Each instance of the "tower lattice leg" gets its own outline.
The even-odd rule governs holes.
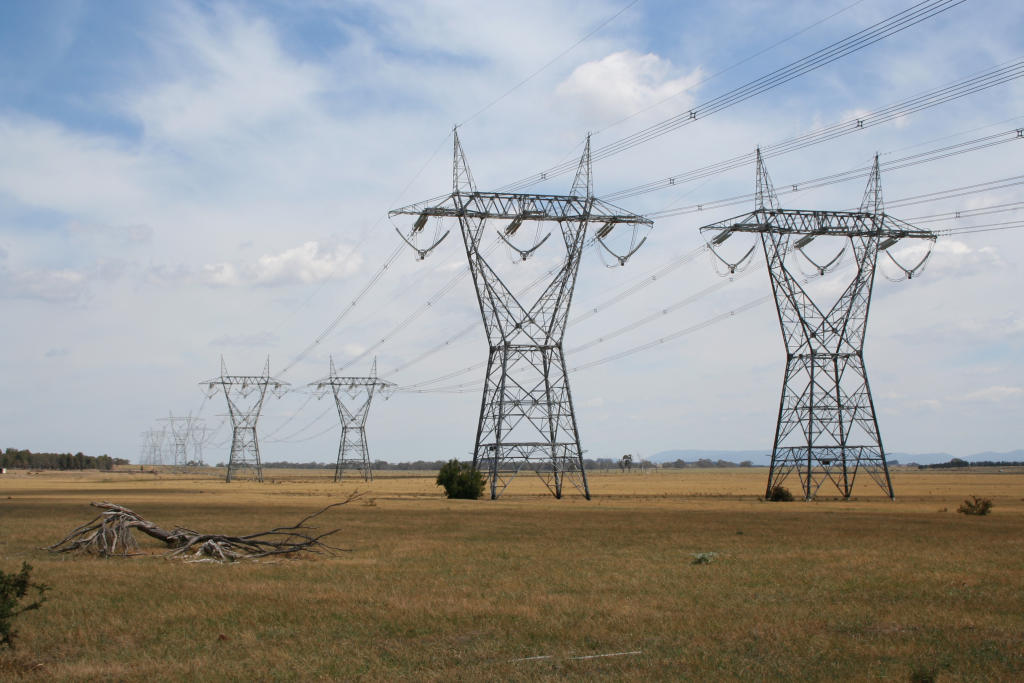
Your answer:
[[[240,471],[249,470],[253,472],[256,480],[262,483],[263,477],[256,427],[236,426],[233,430],[231,449],[227,471],[226,481],[230,482]]]
[[[343,426],[335,472],[334,482],[342,480],[344,469],[353,469],[359,472],[365,482],[369,482],[373,480],[372,468],[370,463],[365,428],[361,426]]]
[[[850,497],[858,472],[865,471],[891,499],[893,491],[862,358],[859,354],[815,354],[788,357],[766,495],[795,471],[800,479],[802,498],[812,500],[826,481],[830,481],[844,498]]]
[[[562,350],[560,346],[504,345],[491,348],[474,453],[474,465],[488,474],[492,499],[499,497],[514,476],[524,469],[534,470],[555,497],[561,498],[566,480],[589,499],[590,494],[583,463],[582,452]]]

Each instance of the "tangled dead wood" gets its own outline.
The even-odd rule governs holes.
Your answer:
[[[348,503],[358,498],[360,494],[352,493],[345,500],[331,504],[304,518],[294,525],[279,527],[243,536],[201,533],[182,527],[175,527],[169,531],[161,528],[125,507],[110,502],[92,502],[92,506],[104,511],[89,522],[73,530],[66,538],[45,549],[55,552],[72,552],[96,554],[102,557],[137,555],[139,546],[133,532],[137,530],[165,544],[170,549],[164,556],[195,561],[229,562],[306,552],[311,553],[332,553],[346,550],[326,544],[323,540],[341,530],[337,529],[322,532],[308,523],[328,510]]]

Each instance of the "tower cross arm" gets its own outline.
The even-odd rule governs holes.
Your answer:
[[[619,224],[653,225],[652,219],[629,212],[602,200],[572,195],[551,195],[490,192],[454,193],[433,204],[432,200],[389,211],[389,216],[410,215],[433,217],[459,217],[533,221],[571,221],[588,220]]]
[[[936,241],[938,233],[917,227],[884,213],[878,214],[860,211],[829,211],[794,209],[777,209],[767,210],[759,209],[747,214],[731,218],[701,227],[700,231],[720,234],[738,232],[850,237],[874,237],[898,239],[921,239]]]
[[[289,382],[275,378],[262,375],[223,375],[199,382],[199,386],[207,386],[211,387],[219,385],[228,386],[232,386],[246,384],[259,384],[264,383],[278,388],[290,386]]]
[[[398,388],[396,384],[373,376],[357,377],[347,377],[331,375],[309,383],[309,387],[322,388],[338,386],[339,387],[374,387],[382,389]]]

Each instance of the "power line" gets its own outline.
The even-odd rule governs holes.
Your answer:
[[[733,280],[721,279],[715,283],[697,292],[663,308],[645,317],[630,323],[615,330],[595,338],[588,342],[569,349],[567,353],[573,354],[606,342],[649,323],[659,320],[668,315],[676,312],[702,298],[723,288]],[[738,279],[745,276],[755,269],[750,267],[734,279]]]
[[[597,134],[619,125],[639,115],[657,107],[693,89],[697,88],[726,73],[740,66],[805,33],[811,29],[845,12],[862,3],[865,0],[858,0],[842,8],[782,39],[738,61],[727,67],[716,72],[696,83],[640,110],[634,112],[595,132]]]
[[[762,158],[769,158],[799,150],[873,127],[1024,77],[1024,58],[1020,58],[1005,66],[1000,66],[982,74],[958,81],[887,106],[870,113],[856,116],[831,125],[816,129],[761,148]],[[753,153],[745,153],[709,165],[624,189],[602,196],[603,200],[613,202],[655,191],[669,188],[750,165],[753,160]]]
[[[798,60],[674,116],[603,146],[597,147],[592,153],[592,161],[598,161],[620,153],[747,100],[867,47],[955,7],[967,0],[926,0]],[[516,191],[574,170],[574,163],[565,162],[500,188],[505,191]]]
[[[883,166],[886,171],[896,170],[953,157],[958,155],[1024,139],[1018,133],[1018,129],[1009,129],[998,133],[887,161]],[[778,195],[791,194],[867,177],[871,167],[861,167],[792,184],[786,189],[777,191]],[[694,213],[749,203],[755,198],[753,192],[648,214],[652,218],[662,218]],[[887,205],[896,206],[896,203],[887,202]],[[915,198],[909,198],[903,202],[908,202]]]
[[[940,235],[946,235],[950,236],[1007,230],[1024,228],[1024,220],[1017,220],[962,227],[963,228],[954,228],[938,231]]]
[[[936,214],[908,218],[907,222],[937,222],[977,217],[977,216],[1016,211],[1024,209],[1024,202],[1012,202],[985,207],[981,207],[976,209],[965,209],[957,210]]]
[[[292,441],[297,436],[308,430],[318,423],[332,411],[333,407],[329,405],[327,409],[303,427],[297,430],[291,434],[277,439],[267,439],[267,441],[276,443]],[[332,425],[332,429],[339,425]]]
[[[465,125],[492,107],[552,65],[598,32],[636,4],[640,0],[632,0],[623,7],[600,23],[593,29],[539,68],[520,81],[498,97],[458,124],[460,128]]]
[[[305,348],[281,371],[279,375],[284,375],[313,351],[332,332],[345,317],[366,295],[385,273],[403,251],[404,246],[400,243],[368,282],[351,301],[314,340],[314,341]]]

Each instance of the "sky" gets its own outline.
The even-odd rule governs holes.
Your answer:
[[[579,157],[588,132],[596,149],[687,111],[864,29],[911,5],[880,0],[675,2],[654,0],[470,2],[100,2],[57,0],[0,4],[0,304],[5,328],[0,343],[0,446],[140,459],[143,431],[165,426],[168,414],[199,416],[214,432],[203,454],[207,462],[226,462],[229,442],[224,396],[207,397],[200,382],[219,375],[221,357],[232,374],[258,374],[266,363],[293,391],[266,400],[259,425],[263,461],[334,461],[340,429],[332,401],[311,396],[307,384],[328,374],[330,356],[347,374],[366,375],[375,356],[380,375],[401,388],[389,398],[375,397],[367,427],[372,458],[395,462],[469,457],[480,405],[481,367],[429,385],[424,383],[485,361],[487,346],[471,281],[463,275],[466,258],[457,229],[422,262],[407,248],[374,280],[400,242],[387,211],[451,191],[452,128],[456,125],[478,188],[495,189]],[[573,308],[565,345],[582,443],[590,458],[690,449],[771,451],[786,357],[761,253],[732,278],[721,278],[707,253],[685,259],[704,244],[698,227],[752,210],[742,203],[657,219],[643,246],[624,267],[610,267],[596,249],[584,253]],[[1024,323],[1023,229],[941,236],[923,274],[899,283],[895,266],[881,259],[864,350],[884,447],[891,452],[969,454],[1024,448]],[[597,197],[705,167],[825,126],[844,122],[1024,57],[1024,4],[971,0],[828,65],[593,164]],[[800,183],[867,166],[878,153],[888,211],[931,231],[1024,220],[1022,184],[920,201],[921,195],[1021,176],[1024,153],[1024,81],[1013,81],[789,153],[767,157],[767,168],[787,208],[847,209],[859,206],[865,179],[800,190]],[[753,164],[613,202],[644,215],[744,195],[755,188]],[[560,259],[553,239],[523,265],[498,248],[491,258],[514,281],[528,282]],[[1000,144],[899,169],[896,159],[992,135]],[[850,273],[848,256],[835,273],[809,283],[821,297],[834,296]],[[567,194],[572,174],[549,178],[529,190]],[[736,237],[722,248],[736,258],[753,244]],[[912,262],[916,247],[900,243],[893,253]],[[413,385],[452,391],[402,391]]]

